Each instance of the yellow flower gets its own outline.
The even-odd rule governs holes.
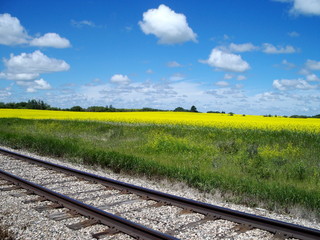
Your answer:
[[[320,132],[320,119],[311,118],[307,119],[276,117],[267,117],[251,115],[244,116],[235,114],[231,116],[227,114],[198,113],[182,112],[81,112],[59,111],[39,110],[17,109],[0,109],[0,117],[5,118],[43,119],[74,120],[98,121],[127,123],[142,124],[153,124],[176,125],[186,125],[204,127],[232,128],[249,129],[282,130],[304,131],[318,133]]]

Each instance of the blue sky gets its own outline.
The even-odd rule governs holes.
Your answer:
[[[73,1],[1,0],[0,5],[0,102],[25,101],[29,99],[41,99],[55,107],[70,107],[76,105],[84,107],[95,105],[105,106],[110,105],[120,108],[134,108],[151,107],[163,109],[173,109],[179,106],[189,109],[193,104],[201,111],[205,112],[211,110],[250,114],[271,114],[286,115],[299,114],[314,115],[320,113],[320,0],[281,0],[167,1],[83,0]]]

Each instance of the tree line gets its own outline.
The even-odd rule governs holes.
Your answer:
[[[12,102],[6,103],[0,102],[0,108],[15,109],[29,109],[48,110],[71,111],[95,112],[126,112],[149,111],[163,111],[186,112],[192,112],[197,113],[199,112],[193,104],[190,109],[186,109],[182,107],[178,107],[173,110],[165,110],[147,107],[140,109],[134,109],[116,108],[111,105],[103,106],[91,106],[87,108],[83,108],[80,106],[74,106],[70,108],[62,108],[52,107],[48,104],[41,100],[32,99],[25,102],[16,102],[18,103]],[[289,118],[320,118],[320,114],[312,116],[300,115],[293,115]],[[207,111],[207,113],[220,113],[225,114],[225,111]],[[235,114],[231,112],[228,115],[233,116]],[[266,117],[272,117],[272,115],[263,115]],[[287,115],[283,117],[288,117]],[[277,115],[274,116],[277,117]]]

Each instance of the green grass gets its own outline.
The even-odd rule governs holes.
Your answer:
[[[79,160],[86,164],[96,164],[111,168],[117,172],[128,172],[134,174],[143,174],[154,178],[165,177],[181,181],[205,191],[214,191],[218,189],[223,194],[237,196],[232,199],[238,202],[245,202],[255,205],[263,203],[270,208],[280,207],[284,209],[298,206],[307,209],[320,213],[320,138],[318,134],[288,131],[225,129],[202,127],[117,124],[77,121],[34,120],[11,119],[0,119],[0,143],[11,147],[27,149],[43,154]]]

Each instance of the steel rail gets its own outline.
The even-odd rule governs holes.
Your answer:
[[[0,169],[0,178],[4,179],[11,182],[36,194],[56,203],[57,203],[63,207],[67,208],[89,218],[92,220],[110,227],[138,239],[155,240],[161,239],[166,240],[177,240],[177,238],[146,227],[142,225],[135,223],[120,217],[91,206],[84,203],[41,186],[4,171]]]
[[[230,209],[196,201],[149,189],[118,181],[104,177],[89,173],[52,163],[0,148],[0,151],[7,154],[45,167],[76,176],[83,179],[96,182],[105,186],[114,188],[122,191],[126,191],[150,199],[179,207],[203,214],[210,217],[224,219],[251,227],[260,229],[289,238],[290,237],[301,239],[310,240],[320,239],[320,230],[315,229],[302,226],[259,216],[238,211]]]

